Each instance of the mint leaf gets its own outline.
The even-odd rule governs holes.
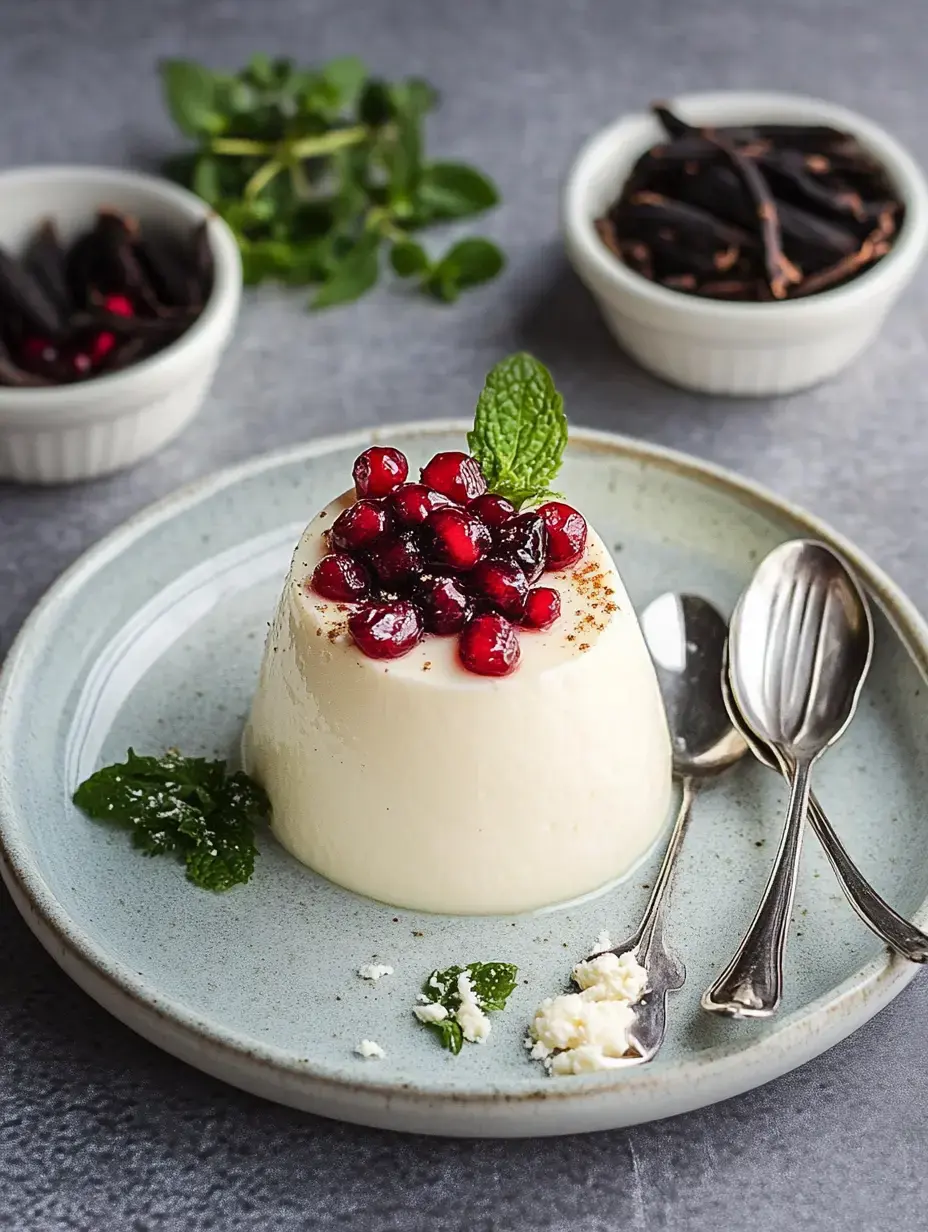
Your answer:
[[[527,353],[517,353],[497,364],[488,375],[476,409],[474,429],[468,436],[469,449],[482,468],[490,490],[520,505],[546,496],[560,467],[567,440],[567,424],[562,397],[557,391],[548,370]]]
[[[397,274],[403,278],[426,272],[430,267],[429,259],[423,247],[414,241],[405,240],[394,244],[391,250],[390,258],[392,267]]]
[[[207,155],[203,155],[197,161],[193,170],[192,185],[193,191],[210,204],[214,206],[218,204],[222,196],[221,179],[221,173],[217,160]]]
[[[423,224],[431,222],[461,218],[486,210],[497,204],[500,195],[492,181],[474,168],[464,164],[441,162],[427,164],[423,169],[417,192],[417,220]]]
[[[432,972],[423,985],[422,991],[426,1002],[441,1004],[448,1013],[448,1017],[440,1022],[423,1023],[437,1036],[444,1047],[456,1055],[460,1052],[464,1041],[463,1030],[454,1016],[462,1003],[457,985],[459,977],[466,969],[479,1007],[486,1012],[503,1010],[509,997],[516,986],[518,970],[513,964],[498,962],[468,964],[466,968],[458,966]]]
[[[204,888],[221,891],[251,879],[255,858],[254,825],[270,811],[266,793],[243,772],[226,775],[226,762],[184,757],[172,750],[161,758],[139,756],[130,748],[125,762],[102,768],[78,786],[73,797],[74,803],[93,819],[115,823],[131,830],[133,844],[148,855],[176,852],[185,860],[188,879]]]
[[[322,68],[323,77],[335,90],[340,106],[350,106],[355,103],[368,76],[368,70],[363,60],[355,56],[345,56],[330,60]]]
[[[380,237],[376,233],[368,232],[361,237],[344,256],[335,263],[329,275],[311,302],[311,308],[317,309],[354,301],[376,284],[378,278]]]
[[[177,60],[166,60],[161,63],[160,69],[165,100],[171,115],[180,130],[188,136],[216,135],[224,131],[226,120],[218,106],[216,76],[203,66],[193,61]]]
[[[456,298],[461,290],[489,281],[498,275],[505,263],[504,255],[495,244],[485,239],[476,237],[462,240],[455,244],[434,267],[426,283],[427,288],[438,297],[446,300]]]

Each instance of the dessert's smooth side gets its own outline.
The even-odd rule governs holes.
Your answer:
[[[521,666],[512,676],[497,681],[468,675],[456,661],[456,639],[428,638],[400,661],[377,661],[362,657],[343,630],[347,612],[304,591],[302,584],[324,551],[323,533],[346,502],[342,498],[314,520],[301,541],[271,629],[245,743],[246,768],[269,790],[275,835],[297,858],[340,885],[396,906],[453,914],[511,913],[535,908],[589,893],[626,872],[655,841],[665,821],[670,791],[670,744],[657,683],[630,601],[605,547],[592,531],[581,569],[593,567],[599,587],[578,586],[571,571],[545,576],[561,593],[567,618],[546,633],[525,633]]]

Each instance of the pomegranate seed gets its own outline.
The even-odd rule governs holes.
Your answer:
[[[29,336],[22,340],[20,357],[24,367],[34,370],[52,366],[57,362],[59,355],[57,347],[47,338],[36,336]]]
[[[339,601],[352,602],[362,599],[368,593],[370,585],[369,575],[363,565],[347,554],[335,553],[324,556],[314,570],[311,581],[311,588],[318,594],[326,598]]]
[[[459,653],[462,663],[467,670],[477,674],[493,676],[505,676],[515,670],[520,658],[519,640],[516,630],[506,618],[496,613],[483,613],[475,616],[466,624],[460,636]]]
[[[468,585],[472,592],[489,601],[496,611],[512,619],[517,619],[522,616],[529,591],[529,584],[520,566],[513,561],[494,559],[480,561],[468,577]]]
[[[479,518],[489,527],[493,530],[498,529],[516,515],[516,508],[511,502],[500,496],[490,493],[486,493],[475,500],[469,507],[469,511]]]
[[[440,509],[431,514],[426,523],[426,528],[431,537],[431,557],[439,563],[461,571],[472,569],[491,547],[491,536],[487,527],[478,519],[463,509],[454,506]]]
[[[437,574],[426,574],[419,581],[416,591],[416,601],[422,612],[425,630],[442,636],[460,631],[470,613],[470,603],[458,579],[452,576]]]
[[[450,451],[436,454],[421,472],[422,482],[460,504],[466,504],[486,492],[487,484],[479,465],[470,455],[460,452]]]
[[[546,553],[545,525],[538,512],[532,511],[517,516],[509,520],[500,530],[497,535],[497,550],[499,555],[512,560],[521,568],[530,583],[535,582],[545,569]]]
[[[332,525],[330,533],[332,545],[338,549],[350,551],[361,551],[371,547],[386,534],[390,527],[390,515],[385,503],[364,499],[355,502],[341,513]]]
[[[109,331],[101,331],[92,338],[89,348],[89,356],[92,366],[97,367],[109,355],[116,343],[116,335]]]
[[[69,365],[74,375],[79,378],[85,376],[91,372],[93,366],[91,356],[85,352],[78,351],[71,354],[67,357]]]
[[[544,520],[547,536],[547,570],[558,570],[567,568],[577,563],[582,555],[587,539],[587,523],[583,516],[569,505],[561,502],[549,502],[540,508],[538,512]]]
[[[397,658],[409,652],[421,638],[422,630],[418,611],[411,603],[403,600],[368,605],[351,615],[348,622],[349,629],[358,647],[366,656],[377,659]]]
[[[126,296],[118,294],[105,295],[103,302],[103,306],[105,310],[113,315],[125,317],[132,317],[135,315],[133,306],[130,300]]]
[[[393,587],[407,584],[422,571],[423,565],[422,553],[414,537],[409,532],[374,547],[369,556],[370,564],[382,585]]]
[[[522,624],[527,627],[540,630],[549,628],[559,618],[561,610],[560,596],[557,590],[545,587],[539,587],[529,590],[522,619]]]
[[[416,526],[425,522],[430,513],[441,507],[445,507],[452,504],[451,499],[421,483],[404,483],[396,488],[391,494],[390,501],[395,519],[402,526]]]
[[[375,446],[367,449],[356,459],[353,469],[353,475],[356,491],[359,498],[386,496],[405,480],[408,473],[408,464],[404,455],[395,448]]]

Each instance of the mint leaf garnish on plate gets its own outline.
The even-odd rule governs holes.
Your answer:
[[[445,1016],[438,1020],[420,1016],[420,1021],[438,1037],[443,1047],[456,1055],[460,1052],[466,1037],[464,1027],[458,1017],[462,1006],[462,997],[459,988],[459,977],[466,972],[477,1007],[481,1013],[503,1010],[510,995],[516,986],[518,970],[513,964],[499,962],[471,963],[467,967],[453,966],[441,971],[436,970],[431,973],[423,986],[417,1016],[430,1005],[441,1007]]]
[[[73,802],[93,819],[112,822],[132,830],[132,843],[149,856],[174,852],[184,859],[189,880],[203,888],[221,892],[249,880],[253,872],[255,854],[254,825],[269,813],[269,803],[263,789],[243,772],[227,773],[225,761],[184,757],[172,749],[161,758],[138,755],[130,748],[125,762],[107,766],[87,778],[74,792]]]
[[[553,495],[550,485],[559,471],[567,439],[567,425],[562,396],[558,393],[548,370],[538,361],[526,353],[517,353],[498,363],[489,373],[477,405],[473,430],[468,436],[468,448],[479,463],[488,482],[489,490],[510,500],[518,507]]]

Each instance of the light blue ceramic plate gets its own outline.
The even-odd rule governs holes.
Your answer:
[[[650,1067],[623,1073],[550,1080],[521,1047],[527,1023],[539,999],[557,991],[603,927],[619,939],[631,931],[645,903],[657,855],[617,888],[583,905],[517,918],[454,919],[401,912],[354,896],[306,871],[264,833],[254,881],[220,897],[193,888],[171,859],[143,859],[123,834],[87,820],[68,802],[75,784],[100,764],[121,758],[128,746],[156,753],[173,743],[192,754],[234,755],[259,662],[265,628],[299,531],[320,506],[345,487],[353,458],[371,437],[361,432],[263,459],[204,481],[141,515],[92,550],[59,581],[28,621],[5,666],[0,699],[0,838],[4,878],[20,910],[51,954],[82,987],[133,1029],[195,1066],[269,1098],[332,1116],[404,1130],[490,1136],[566,1133],[626,1125],[698,1107],[756,1086],[806,1061],[853,1031],[903,988],[916,969],[888,955],[847,906],[815,841],[808,842],[788,954],[786,1003],[774,1022],[740,1023],[709,1018],[699,1010],[699,993],[732,952],[758,901],[771,859],[785,799],[775,776],[746,763],[701,797],[683,856],[672,914],[673,940],[689,966],[689,983],[674,1000],[666,1049]],[[820,765],[817,791],[854,857],[895,907],[928,925],[928,863],[922,818],[928,778],[928,710],[924,695],[928,631],[907,600],[870,562],[824,527],[760,490],[694,460],[610,436],[576,432],[560,484],[588,514],[614,552],[638,608],[665,588],[701,592],[729,610],[757,560],[783,538],[812,534],[837,546],[856,566],[878,604],[876,657],[858,716],[846,738]],[[434,967],[489,958],[517,962],[522,981],[485,1047],[469,1046],[453,1059],[409,1012],[423,977]],[[418,464],[439,448],[461,447],[460,426],[444,424],[392,429],[388,437]],[[396,973],[372,987],[355,975],[358,965],[376,959],[393,964]],[[363,1062],[352,1050],[363,1036],[382,1043],[387,1059]]]

